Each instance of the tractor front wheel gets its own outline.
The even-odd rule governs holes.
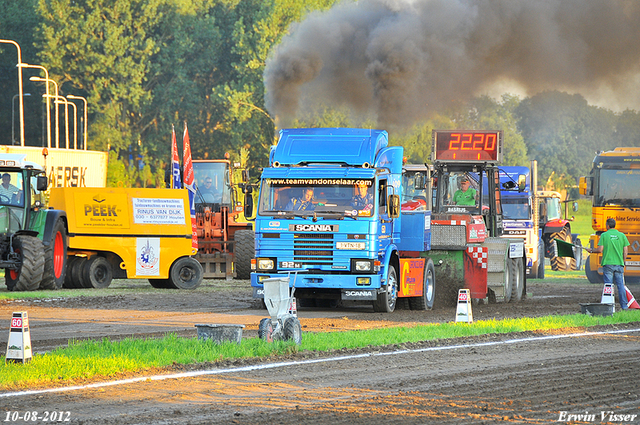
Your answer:
[[[45,256],[44,247],[41,240],[36,237],[24,235],[18,235],[13,238],[13,249],[20,259],[20,264],[17,270],[7,269],[5,272],[5,279],[7,287],[9,291],[33,291],[38,289],[42,281],[44,270]]]

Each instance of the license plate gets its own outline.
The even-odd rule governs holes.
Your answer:
[[[364,250],[366,245],[365,242],[337,242],[337,249],[354,250]]]

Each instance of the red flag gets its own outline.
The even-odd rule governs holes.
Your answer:
[[[194,174],[188,130],[186,120],[185,122],[183,143],[184,149],[183,155],[184,177],[184,187],[188,189],[189,193],[189,198],[192,229],[192,248],[196,250],[198,249],[197,229],[196,223],[195,204],[195,197],[196,191]]]
[[[176,138],[175,129],[172,124],[172,152],[171,167],[172,179],[171,188],[181,188],[182,186],[180,171],[180,165]]]

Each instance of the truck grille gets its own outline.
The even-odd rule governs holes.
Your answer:
[[[308,265],[324,265],[333,263],[333,249],[334,245],[333,234],[294,233],[294,261],[301,262]]]
[[[431,229],[432,233],[431,238],[431,249],[448,249],[457,248],[461,249],[466,246],[466,225],[440,225],[432,223]]]

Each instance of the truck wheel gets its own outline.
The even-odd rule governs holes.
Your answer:
[[[504,278],[505,282],[504,289],[504,302],[506,303],[510,302],[511,298],[512,290],[514,282],[513,279],[513,272],[514,270],[513,259],[507,257],[505,267],[505,274]]]
[[[83,279],[83,283],[85,287],[98,289],[107,288],[111,283],[113,276],[111,265],[104,257],[96,256],[87,261],[82,269]]]
[[[83,288],[90,287],[85,284],[85,279],[83,271],[87,261],[86,257],[76,257],[76,258],[71,265],[70,271],[71,275],[71,284],[73,288]]]
[[[416,297],[409,298],[410,308],[413,310],[430,310],[434,307],[435,293],[435,268],[432,260],[428,258],[424,269],[423,290],[423,295]]]
[[[45,246],[45,262],[43,278],[40,287],[42,289],[52,289],[54,290],[62,288],[65,280],[67,255],[67,234],[63,221],[59,219],[53,226],[52,237],[48,245]]]
[[[36,237],[24,235],[18,235],[13,238],[13,249],[18,256],[20,261],[20,265],[17,270],[6,269],[5,274],[5,280],[9,291],[33,291],[39,289],[44,270],[44,247],[41,240]]]
[[[572,261],[576,261],[570,257],[559,257],[555,256],[550,258],[551,266],[552,271],[568,271],[572,269]],[[561,232],[553,233],[550,238],[552,244],[554,239],[558,239],[566,242],[571,244],[571,236],[567,227],[564,227]]]
[[[398,291],[398,282],[396,270],[394,266],[389,266],[388,271],[387,280],[382,293],[378,294],[377,300],[373,302],[374,311],[390,313],[394,311],[397,299]]]
[[[287,317],[284,322],[283,329],[285,340],[293,340],[297,345],[301,344],[302,337],[301,330],[301,325],[299,319],[292,317]]]
[[[513,281],[512,287],[511,302],[519,302],[522,300],[524,293],[524,286],[525,280],[524,271],[524,267],[522,258],[519,258],[512,261],[513,268],[511,276]]]
[[[73,277],[72,272],[75,262],[79,261],[83,257],[72,256],[67,260],[65,278],[63,285],[63,288],[70,289],[76,288],[76,287],[73,281]]]
[[[255,234],[253,230],[237,230],[234,235],[235,244],[234,251],[234,259],[236,275],[236,278],[245,280],[250,279],[251,269],[251,261],[255,255]]]
[[[590,283],[598,284],[599,283],[601,284],[605,282],[604,281],[603,276],[596,271],[592,270],[590,266],[590,259],[588,256],[585,263],[585,273],[587,278]]]
[[[203,277],[203,269],[200,263],[192,257],[182,257],[175,261],[170,268],[169,278],[172,286],[177,289],[196,289],[201,284]]]
[[[273,327],[270,318],[262,318],[259,324],[258,333],[258,337],[263,340],[267,342],[273,342]]]

